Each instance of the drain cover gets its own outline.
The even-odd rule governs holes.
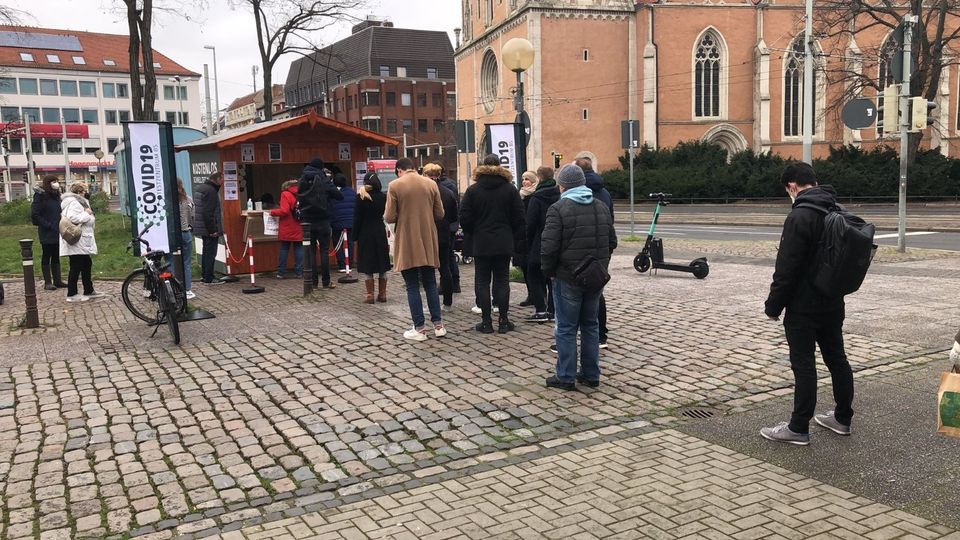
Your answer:
[[[696,419],[707,419],[712,417],[716,414],[716,410],[705,408],[690,408],[686,409],[683,409],[680,414],[685,417]]]

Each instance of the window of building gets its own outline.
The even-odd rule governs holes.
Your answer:
[[[484,23],[489,26],[492,23],[494,15],[494,9],[493,0],[484,0],[485,7],[484,18]]]
[[[8,150],[9,153],[14,154],[23,154],[23,148],[22,139],[10,139],[10,144]]]
[[[54,96],[58,95],[58,86],[56,80],[40,79],[39,83],[40,89],[40,94],[43,95]]]
[[[385,102],[386,106],[395,106],[396,104],[396,93],[394,92],[386,92],[385,97]]]
[[[43,154],[43,139],[39,138],[32,138],[31,143],[31,150],[34,155]]]
[[[63,96],[78,96],[79,94],[77,81],[59,80],[60,94]]]
[[[75,65],[86,65],[86,62],[84,57],[80,56],[72,56],[72,59]]]
[[[447,97],[447,108],[451,110],[452,111],[456,109],[456,95],[448,92]]]
[[[587,108],[583,108],[582,111],[582,120],[587,121],[585,120],[589,120],[589,111]]]
[[[170,123],[176,125],[176,112],[166,112],[165,115],[165,121]]]
[[[119,144],[119,140],[116,138],[109,138],[108,137],[107,142],[108,153],[113,154],[115,153],[116,148]]]
[[[427,94],[425,93],[421,93],[417,94],[417,106],[420,107],[426,107],[427,105]]]
[[[105,118],[105,123],[108,124],[114,124],[114,125],[118,123],[118,115],[116,110],[104,110]]]
[[[128,85],[124,83],[116,83],[116,97],[120,98],[124,98],[128,97]]]
[[[407,76],[407,68],[405,67],[398,66],[396,69],[396,73],[398,78],[406,78]]]
[[[47,138],[45,140],[46,152],[49,154],[59,154],[63,152],[62,139],[58,138]]]
[[[436,133],[442,133],[444,129],[444,121],[439,119],[434,119],[433,122],[433,131]]]
[[[19,107],[13,106],[2,106],[0,109],[0,121],[7,122],[16,122],[20,120],[20,116]]]
[[[427,70],[427,79],[437,79],[438,77],[438,69],[434,67],[428,67]]]
[[[694,72],[694,116],[698,118],[714,118],[720,116],[721,71],[722,52],[719,37],[712,30],[704,33],[697,46],[694,59],[695,63]]]
[[[34,62],[34,58],[32,54],[28,53],[21,52],[19,54],[21,61],[28,62]]]
[[[495,108],[495,102],[498,96],[499,84],[499,72],[497,59],[492,50],[488,49],[485,54],[481,66],[481,70],[480,74],[481,78],[480,85],[481,83],[481,100],[485,111],[488,115],[493,112]]]
[[[129,122],[130,120],[130,112],[125,110],[119,110],[118,113],[118,117],[120,122]]]
[[[354,107],[354,95],[353,97],[352,95],[347,97],[347,110],[352,110]]]
[[[426,119],[418,119],[418,132],[423,133],[429,132],[428,131],[428,120]]]
[[[583,60],[584,62],[588,62],[590,57],[589,49],[583,49],[582,54]]]
[[[109,66],[116,66],[116,62],[114,60],[110,59],[104,59],[103,61],[104,65]]]
[[[79,109],[73,108],[62,108],[62,116],[64,123],[76,124],[80,123],[80,113]]]
[[[882,136],[882,127],[884,115],[883,107],[884,103],[883,93],[883,89],[895,83],[892,69],[893,55],[898,53],[896,39],[891,35],[884,43],[879,52],[878,88],[877,99],[877,118],[876,127],[878,134]]]
[[[185,126],[190,124],[189,123],[189,113],[187,112],[184,112],[180,113],[180,124]]]
[[[83,145],[81,139],[67,139],[67,149],[69,154],[83,154]]]
[[[268,151],[269,161],[282,161],[282,147],[280,143],[270,143],[268,146]]]
[[[362,123],[363,123],[363,128],[369,131],[380,132],[380,119],[364,119]]]
[[[337,75],[337,83],[338,85],[342,84],[342,75]]]
[[[396,146],[389,146],[387,150],[387,154],[389,158],[394,158],[398,157],[398,153],[397,148]]]
[[[405,120],[402,120],[402,127],[403,133],[409,134],[412,133],[412,120],[407,119],[403,119]]]
[[[153,66],[156,69],[162,69],[161,63],[155,62],[154,61]]]
[[[382,158],[382,149],[379,147],[367,147],[367,155],[368,159],[378,159]]]
[[[82,109],[82,120],[84,124],[98,124],[98,111],[95,109]]]
[[[363,95],[364,106],[376,106],[380,105],[380,92],[365,92]]]
[[[20,93],[24,95],[37,95],[38,89],[37,79],[21,78],[19,82]]]
[[[96,83],[93,81],[79,81],[79,92],[81,97],[96,97],[97,95]]]
[[[9,77],[0,77],[0,94],[17,94],[17,82],[15,78]]]
[[[178,99],[182,101],[184,101],[188,99],[188,88],[185,86],[178,86]]]
[[[404,106],[411,106],[412,102],[412,95],[409,93],[401,93],[401,105]]]
[[[47,53],[46,58],[49,63],[59,64],[60,63],[60,59],[58,55],[54,54],[48,54]]]
[[[55,124],[60,123],[60,113],[59,108],[52,108],[46,107],[42,109],[42,117],[44,123],[51,123]]]
[[[102,85],[102,94],[104,98],[116,98],[116,87],[114,83],[110,83],[104,82]]]
[[[397,134],[397,119],[386,119],[386,134]]]
[[[157,122],[161,121],[160,120],[160,115],[159,111],[154,111],[153,115],[152,116],[152,121]]]
[[[40,108],[36,107],[23,107],[21,111],[23,119],[29,118],[30,122],[37,123],[41,122],[41,115]]]
[[[442,107],[442,95],[438,93],[433,93],[432,96],[432,106],[436,108],[438,108]]]
[[[176,90],[174,86],[168,85],[163,85],[163,96],[164,100],[176,100]]]
[[[805,44],[802,35],[793,41],[790,51],[784,58],[783,135],[787,137],[801,136],[803,127],[804,71]],[[813,85],[816,89],[816,71],[815,69]],[[816,121],[812,125],[816,133]]]
[[[379,73],[380,77],[389,77],[390,75],[390,70],[389,66],[384,65],[380,65],[382,66],[379,66]]]

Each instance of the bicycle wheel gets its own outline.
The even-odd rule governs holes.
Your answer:
[[[163,281],[163,291],[160,304],[163,311],[163,316],[166,320],[167,326],[175,345],[180,343],[180,337],[178,317],[178,310],[176,305],[173,287],[170,280]]]
[[[121,293],[122,300],[129,311],[136,317],[151,325],[157,323],[157,298],[155,288],[151,282],[152,278],[141,268],[130,273],[122,284]]]

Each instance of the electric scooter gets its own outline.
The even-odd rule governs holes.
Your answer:
[[[641,251],[634,259],[634,268],[641,273],[648,271],[651,267],[655,270],[661,269],[691,273],[698,279],[704,279],[709,274],[709,266],[705,257],[695,259],[686,265],[666,263],[663,256],[663,243],[661,238],[654,237],[656,226],[663,207],[669,204],[666,199],[672,195],[663,193],[651,193],[649,198],[656,198],[657,202],[652,221],[644,246]]]

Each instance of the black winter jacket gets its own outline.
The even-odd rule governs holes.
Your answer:
[[[590,204],[582,204],[570,198],[562,198],[547,210],[545,225],[541,237],[541,268],[546,277],[554,277],[569,282],[574,282],[573,271],[589,254],[595,256],[604,266],[608,268],[612,252],[617,246],[617,239],[612,220],[606,206],[602,201],[592,198]]]
[[[773,279],[768,297],[765,303],[765,314],[771,317],[779,317],[782,311],[802,313],[823,313],[844,309],[844,300],[842,295],[827,297],[817,292],[813,287],[812,282],[816,268],[816,257],[824,224],[824,214],[813,209],[798,207],[801,203],[808,203],[826,209],[836,204],[836,194],[832,187],[825,185],[808,189],[800,193],[793,204],[793,208],[785,221],[779,247]]]
[[[221,202],[219,191],[220,186],[208,181],[194,187],[194,214],[193,233],[197,236],[211,236],[223,233]]]
[[[38,233],[40,244],[59,244],[59,224],[61,216],[61,200],[59,191],[52,191],[36,190],[34,196],[31,211],[31,217],[32,223],[38,227]]]
[[[458,217],[458,203],[456,197],[453,192],[438,182],[438,186],[444,210],[444,217],[436,221],[438,240],[441,256],[450,244],[452,240],[452,235],[456,230],[452,224],[455,223]]]
[[[528,263],[539,263],[541,255],[541,237],[546,221],[547,209],[560,199],[560,192],[554,180],[546,180],[538,184],[536,191],[527,198],[528,202],[526,214],[526,238],[529,245],[528,258]]]
[[[461,197],[457,183],[455,181],[444,175],[439,178],[438,182],[439,186],[446,187],[454,196],[459,210],[460,200],[461,202]],[[459,227],[459,215],[457,214],[450,218],[451,232],[455,232]]]
[[[327,221],[331,221],[334,210],[331,206],[330,200],[343,200],[344,196],[324,172],[307,164],[298,183],[298,200],[300,204],[302,220],[311,223],[317,223]]]
[[[605,187],[602,176],[597,173],[592,169],[588,169],[584,171],[585,179],[585,185],[593,191],[594,197],[598,199],[607,206],[612,218],[614,218],[614,209],[611,195]]]
[[[460,223],[467,237],[466,242],[470,247],[469,254],[473,256],[512,256],[523,239],[525,221],[523,211],[523,205],[518,191],[512,183],[512,175],[508,170],[497,166],[482,166],[475,169],[475,183],[468,188],[461,199],[460,212]]]

